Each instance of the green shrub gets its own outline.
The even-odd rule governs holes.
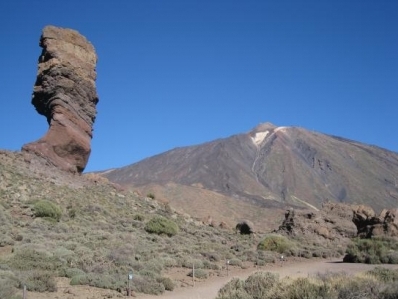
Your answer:
[[[64,274],[66,274],[63,276],[70,278],[72,278],[76,276],[80,276],[85,275],[85,272],[83,270],[76,268],[69,268],[65,270]]]
[[[90,280],[88,274],[84,273],[80,273],[80,274],[75,275],[71,278],[70,283],[70,285],[89,285]]]
[[[398,269],[393,270],[382,267],[375,267],[375,268],[366,272],[369,275],[373,276],[377,278],[377,280],[384,282],[398,282]]]
[[[279,235],[272,234],[267,236],[258,244],[258,250],[272,251],[280,253],[284,253],[288,251],[293,247],[293,243],[286,238],[286,237]]]
[[[140,221],[144,221],[145,219],[145,217],[141,214],[136,214],[133,216],[133,220]]]
[[[368,276],[352,276],[345,273],[329,273],[318,275],[313,278],[302,278],[292,279],[287,277],[282,280],[275,274],[262,272],[258,272],[248,277],[245,281],[235,278],[221,288],[216,299],[243,299],[241,298],[250,299],[398,299],[398,285],[394,271],[376,268],[372,273],[372,277]]]
[[[240,266],[238,267],[242,266],[242,261],[240,259],[234,258],[229,260],[229,265],[232,266]]]
[[[202,261],[198,259],[185,258],[182,262],[182,267],[189,268],[195,267],[195,269],[199,269],[204,267],[204,265]]]
[[[398,252],[393,250],[398,246],[389,239],[375,238],[377,239],[357,239],[353,240],[353,243],[348,246],[346,250],[346,254],[343,260],[344,262],[361,263],[375,264],[386,263],[398,263]]]
[[[272,288],[278,283],[279,275],[268,272],[256,272],[248,277],[245,282],[244,287],[245,291],[255,299],[261,299],[266,297],[270,290]]]
[[[148,193],[147,196],[148,198],[155,199],[155,195],[152,193]]]
[[[203,263],[203,268],[213,270],[220,270],[220,266],[218,264],[212,263],[206,260]]]
[[[385,287],[385,289],[381,291],[380,295],[380,299],[397,299],[398,297],[398,284],[394,283],[396,284],[391,284]]]
[[[164,267],[168,268],[175,267],[177,266],[177,262],[174,258],[170,257],[165,257],[161,259],[161,261]]]
[[[175,285],[172,279],[168,277],[159,277],[155,280],[159,283],[163,284],[165,289],[165,290],[169,291],[173,291],[175,286]]]
[[[33,249],[26,248],[16,252],[12,258],[10,259],[8,263],[11,268],[24,271],[27,270],[39,270],[50,271],[55,272],[63,267],[63,262],[58,258],[54,256],[47,255],[46,253],[33,250]]]
[[[145,226],[145,230],[149,233],[159,234],[165,234],[170,237],[175,235],[178,233],[179,229],[177,224],[171,220],[160,216],[156,216],[150,220]]]
[[[15,287],[10,279],[6,278],[1,278],[0,276],[0,298],[12,298],[15,294],[16,291]]]
[[[138,292],[148,294],[159,295],[165,292],[165,287],[163,283],[158,282],[155,280],[153,280],[145,278],[139,276],[135,276],[132,283],[132,289],[136,292]]]
[[[46,271],[34,270],[32,271],[25,271],[21,273],[20,282],[20,288],[23,288],[25,284],[28,291],[43,292],[53,292],[57,291],[56,281],[53,273]]]
[[[73,276],[70,282],[70,285],[87,285],[99,288],[116,290],[125,286],[125,281],[122,277],[118,276],[114,276],[107,274],[87,273],[89,274],[80,274]]]
[[[287,285],[284,289],[284,297],[282,298],[297,299],[304,299],[325,298],[323,297],[318,297],[319,291],[319,286],[308,279],[306,278],[298,278],[293,281],[293,283]],[[347,297],[343,297],[341,298],[345,298]]]
[[[59,221],[62,215],[62,211],[61,208],[54,203],[46,200],[40,200],[35,203],[33,208],[34,210],[34,214],[36,217],[40,217],[52,219],[56,221]]]
[[[215,299],[253,299],[253,297],[249,295],[246,291],[244,287],[245,285],[244,281],[241,280],[237,278],[234,278],[230,281],[219,290],[218,295]]]
[[[202,279],[204,279],[208,277],[208,272],[206,270],[202,269],[195,269],[193,273],[193,271],[190,271],[188,274],[188,276],[192,277],[194,272],[194,275],[195,273],[195,278]]]
[[[370,279],[357,278],[355,279],[351,279],[339,286],[338,291],[338,298],[349,298],[380,299],[379,292],[378,282]]]

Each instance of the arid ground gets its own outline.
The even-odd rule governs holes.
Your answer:
[[[331,260],[320,259],[322,260],[305,260],[273,264],[270,264],[260,268],[251,268],[247,269],[233,268],[229,269],[228,276],[225,271],[218,276],[214,276],[204,281],[196,280],[194,286],[192,279],[174,269],[174,272],[169,274],[172,278],[184,282],[184,287],[177,288],[172,292],[167,292],[160,296],[152,295],[137,294],[135,298],[150,299],[158,298],[163,299],[214,299],[217,295],[218,290],[232,278],[237,277],[244,279],[248,277],[251,273],[258,271],[267,271],[280,274],[280,277],[290,276],[291,277],[307,277],[318,273],[333,272],[344,272],[354,274],[366,271],[380,265],[357,264],[349,263],[342,263],[339,259]],[[125,293],[122,294],[114,291],[106,290],[85,286],[70,286],[67,279],[63,278],[58,280],[58,291],[53,293],[35,293],[31,292],[27,295],[29,299],[83,299],[106,298],[120,298],[125,297]],[[398,269],[398,265],[383,265],[383,267]]]

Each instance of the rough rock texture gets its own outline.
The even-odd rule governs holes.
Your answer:
[[[238,223],[237,224],[235,228],[237,232],[238,232],[241,234],[251,234],[255,233],[254,225],[251,221],[247,220],[243,220]]]
[[[398,237],[398,209],[383,210],[378,217],[371,207],[364,205],[351,205],[327,202],[320,211],[304,210],[295,210],[291,209],[285,212],[285,219],[277,232],[293,236],[303,236],[310,239],[319,238],[331,240],[341,240],[358,236],[365,238],[375,237],[379,236]]]
[[[384,209],[378,217],[375,212],[370,208],[366,206],[361,205],[354,208],[353,213],[353,221],[357,228],[359,236],[367,238],[378,237],[383,236],[394,237],[398,237],[398,209],[392,209],[390,210]]]
[[[74,30],[48,26],[43,29],[40,45],[43,49],[39,58],[38,73],[33,93],[32,102],[38,113],[45,116],[49,125],[49,130],[40,140],[24,145],[22,149],[26,156],[39,156],[61,169],[75,173],[81,173],[86,166],[91,150],[90,145],[98,100],[95,83],[97,55],[93,46],[86,38]]]
[[[334,203],[329,202],[324,204],[323,208],[319,211],[307,210],[288,210],[285,215],[285,219],[280,227],[279,226],[278,232],[293,236],[303,236],[309,238],[321,238],[329,240],[341,240],[347,238],[351,238],[357,236],[357,229],[353,221],[353,211],[350,205]]]

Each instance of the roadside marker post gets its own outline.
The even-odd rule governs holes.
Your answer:
[[[131,282],[133,278],[133,274],[131,271],[128,275],[128,281],[127,296],[130,297],[131,295]]]

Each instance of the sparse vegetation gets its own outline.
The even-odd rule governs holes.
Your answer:
[[[179,229],[177,224],[171,220],[163,217],[161,216],[156,216],[153,218],[146,224],[145,229],[147,232],[157,234],[164,234],[170,237],[175,235],[178,233]]]
[[[34,213],[36,217],[42,217],[50,219],[57,221],[59,221],[62,215],[62,211],[59,206],[52,202],[45,200],[38,200],[34,205],[33,210],[34,208]]]
[[[281,299],[311,299],[315,298],[332,299],[360,298],[363,299],[383,299],[398,298],[398,292],[397,281],[395,278],[398,274],[398,270],[389,270],[380,268],[374,272],[369,272],[364,276],[348,276],[343,273],[333,273],[329,275],[321,275],[313,277],[292,279],[288,277],[280,280],[277,275],[267,272],[259,272],[250,276],[245,280],[233,279],[221,289],[218,294],[217,299],[272,299],[276,298]]]
[[[345,262],[359,263],[376,264],[386,263],[393,264],[398,264],[398,240],[394,238],[380,238],[364,239],[358,238],[353,240],[353,243],[348,246],[346,252],[344,259]]]
[[[115,290],[126,290],[126,273],[134,271],[133,288],[135,292],[160,294],[166,290],[171,290],[179,284],[166,276],[172,267],[182,267],[185,279],[195,264],[196,277],[202,273],[203,277],[222,273],[225,269],[226,259],[230,261],[230,267],[264,266],[269,263],[276,263],[282,251],[287,256],[314,256],[324,257],[328,250],[338,250],[320,247],[314,243],[305,243],[298,240],[293,241],[279,235],[259,235],[261,241],[248,235],[235,234],[232,228],[230,230],[207,226],[197,219],[177,213],[168,205],[160,204],[154,199],[128,191],[120,191],[114,185],[85,181],[84,175],[76,179],[54,175],[46,177],[47,169],[44,173],[33,173],[17,161],[3,163],[4,155],[0,155],[0,229],[2,250],[0,254],[0,298],[5,294],[15,294],[15,290],[26,284],[29,290],[44,291],[55,291],[55,278],[62,277],[69,278],[72,285],[80,284]],[[234,291],[236,296],[227,298],[252,298],[247,290],[262,287],[256,283],[261,279],[255,276],[250,283],[238,282],[242,287]],[[268,237],[275,241],[276,245],[271,247]],[[389,287],[389,292],[394,293],[393,287]]]
[[[280,253],[285,253],[291,250],[294,246],[292,242],[285,237],[280,235],[272,234],[266,236],[265,237],[258,245],[258,249],[261,250],[268,251],[272,251]]]
[[[175,287],[174,281],[164,275],[172,267],[185,267],[186,275],[190,273],[193,262],[197,272],[201,267],[207,274],[219,271],[225,266],[225,261],[234,259],[253,265],[256,260],[255,241],[248,236],[237,235],[230,231],[204,225],[200,222],[186,215],[177,214],[167,205],[161,204],[149,197],[142,197],[131,191],[121,192],[110,184],[86,181],[84,175],[75,179],[52,174],[47,178],[47,169],[42,173],[33,173],[22,163],[12,155],[6,156],[0,153],[0,232],[2,236],[0,243],[4,250],[0,255],[0,287],[3,293],[15,294],[15,289],[27,284],[29,291],[53,291],[55,287],[54,280],[58,277],[68,277],[72,285],[87,285],[114,290],[126,288],[126,273],[134,271],[133,291],[154,294],[160,294]],[[2,277],[3,269],[7,274],[6,278]]]
[[[152,193],[148,193],[147,196],[148,198],[155,199],[155,195]]]
[[[208,272],[206,270],[202,269],[195,269],[195,270],[188,273],[188,276],[193,277],[191,276],[195,275],[195,278],[202,279],[204,279],[208,277]]]

